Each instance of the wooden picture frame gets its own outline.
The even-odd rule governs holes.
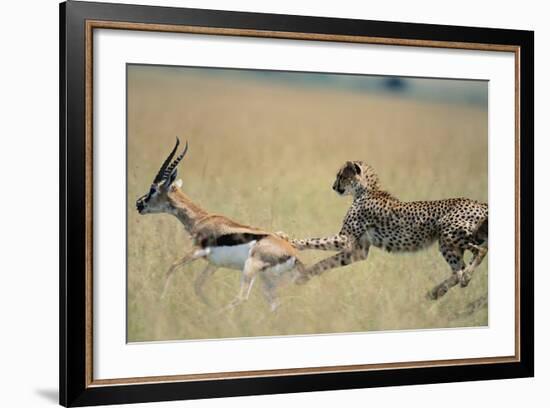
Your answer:
[[[534,147],[534,32],[525,31],[281,15],[69,1],[60,5],[60,333],[60,403],[65,406],[78,406],[312,391],[526,377],[534,375]],[[511,52],[515,54],[515,188],[516,222],[515,354],[508,356],[451,360],[419,361],[380,364],[315,367],[173,376],[139,377],[96,381],[93,375],[93,294],[92,290],[93,228],[93,98],[92,63],[94,30],[102,28],[128,30],[322,41],[341,43],[361,43],[420,47]]]

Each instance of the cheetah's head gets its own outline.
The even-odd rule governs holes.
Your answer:
[[[360,161],[347,161],[339,170],[337,174],[336,179],[332,187],[334,191],[341,195],[356,195],[362,191],[370,191],[378,189],[378,177],[374,170],[367,164]]]

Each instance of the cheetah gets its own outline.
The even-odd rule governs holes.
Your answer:
[[[452,272],[451,276],[428,292],[427,297],[434,300],[442,297],[451,288],[460,283],[460,287],[467,287],[475,270],[482,262],[488,251],[488,208],[487,204],[464,198],[459,198],[430,201],[402,202],[380,187],[378,176],[372,167],[362,161],[347,161],[339,170],[332,188],[341,196],[352,195],[353,201],[345,217],[340,233],[331,237],[289,240],[296,249],[314,249],[340,252],[309,267],[300,278],[298,283],[305,283],[313,276],[319,275],[328,270],[366,259],[371,245],[390,252],[418,251],[438,241],[441,254],[449,265]],[[464,251],[469,251],[474,255],[467,266],[464,260]]]

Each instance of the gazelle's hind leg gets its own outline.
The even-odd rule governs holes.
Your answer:
[[[468,244],[468,249],[472,252],[473,256],[472,260],[462,273],[459,278],[461,287],[466,287],[469,283],[475,270],[482,262],[486,255],[488,251],[486,240],[485,242],[479,245],[472,244]]]
[[[245,263],[242,273],[241,278],[240,289],[237,297],[224,308],[221,310],[231,309],[235,307],[248,299],[251,290],[256,277],[259,272],[266,267],[266,264],[257,257],[253,256],[249,256]]]
[[[205,283],[208,278],[213,275],[213,273],[217,270],[216,266],[212,264],[208,264],[202,272],[198,276],[195,281],[194,285],[194,289],[195,293],[201,300],[201,301],[207,305],[211,305],[210,304],[207,299],[202,290]]]
[[[251,249],[243,269],[239,294],[226,308],[232,308],[247,300],[249,296],[254,281],[258,273],[264,273],[269,277],[275,278],[273,282],[275,286],[272,288],[264,285],[264,295],[267,288],[267,290],[268,300],[272,308],[276,306],[275,288],[285,274],[296,266],[300,264],[296,257],[294,250],[289,243],[275,236],[268,236],[256,243]]]
[[[281,268],[278,270],[274,270],[270,267],[263,269],[260,275],[264,297],[269,304],[271,313],[278,309],[281,303],[278,297],[277,292],[280,288],[290,283],[296,283],[296,280],[305,275],[306,271],[305,265],[297,258],[289,258],[285,263],[281,264]]]
[[[457,285],[459,281],[459,277],[465,266],[463,258],[464,254],[464,250],[460,248],[450,246],[444,243],[440,242],[440,251],[443,256],[451,268],[452,272],[452,275],[429,291],[427,297],[430,299],[435,300],[440,298],[446,294],[449,289]]]
[[[280,304],[279,300],[277,296],[277,292],[278,282],[272,278],[272,277],[265,273],[261,273],[260,276],[264,296],[269,304],[270,310],[272,313],[278,308]]]

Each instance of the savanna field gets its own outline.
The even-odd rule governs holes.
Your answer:
[[[438,301],[426,300],[426,292],[450,275],[450,269],[439,253],[437,244],[424,251],[407,254],[388,254],[372,247],[367,260],[327,272],[302,286],[289,285],[280,289],[281,307],[271,314],[258,283],[253,287],[249,300],[231,312],[218,313],[238,292],[240,271],[219,268],[203,289],[212,306],[205,305],[194,293],[193,282],[207,262],[200,260],[179,269],[164,299],[160,300],[165,274],[171,264],[191,250],[191,242],[181,223],[170,214],[138,215],[134,201],[145,192],[177,137],[189,141],[189,152],[178,169],[184,191],[203,208],[229,217],[239,222],[299,238],[337,234],[352,197],[339,197],[331,188],[337,169],[347,160],[364,160],[377,170],[383,187],[400,199],[409,201],[464,197],[487,202],[487,111],[483,105],[435,102],[394,93],[371,92],[243,77],[204,74],[193,70],[130,66],[128,72],[128,159],[127,324],[128,341],[174,340],[479,326],[488,325],[488,255],[465,290],[457,286]],[[329,252],[302,251],[299,258],[308,265],[334,253]]]

